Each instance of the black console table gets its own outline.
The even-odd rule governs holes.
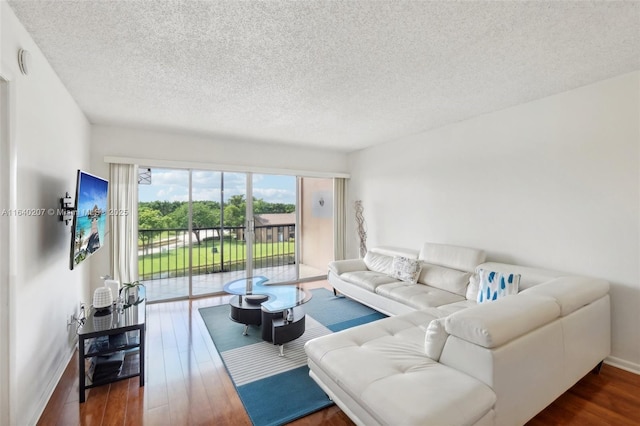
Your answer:
[[[107,310],[97,311],[92,307],[87,317],[77,330],[78,337],[79,363],[79,403],[85,402],[85,393],[87,389],[134,377],[139,376],[139,385],[144,387],[145,333],[145,301],[137,305],[128,307],[118,312],[115,305]],[[144,288],[139,288],[139,296],[144,299]]]

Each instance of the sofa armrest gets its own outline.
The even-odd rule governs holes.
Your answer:
[[[552,321],[560,316],[560,308],[553,298],[535,295],[512,295],[499,300],[478,305],[455,313],[445,319],[445,328],[447,333],[467,341],[486,348],[495,348],[532,331]]]
[[[561,315],[566,316],[580,308],[593,302],[603,297],[609,293],[610,283],[602,279],[576,276],[568,276],[555,279],[549,281],[532,287],[521,292],[524,295],[532,295],[547,296],[555,299],[561,309]]]
[[[339,277],[342,274],[347,272],[364,271],[368,270],[365,263],[362,259],[348,259],[346,260],[342,260],[334,261],[330,262],[328,266],[329,270]]]

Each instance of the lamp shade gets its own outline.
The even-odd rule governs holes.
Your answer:
[[[112,295],[111,288],[102,286],[104,287],[98,287],[94,292],[93,301],[93,305],[95,309],[102,309],[110,307],[112,305],[113,299]]]

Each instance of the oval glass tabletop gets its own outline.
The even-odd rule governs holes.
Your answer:
[[[286,284],[282,285],[270,284],[265,284],[269,279],[261,275],[256,277],[241,278],[225,284],[224,291],[228,293],[242,296],[263,295],[269,298],[261,303],[262,309],[268,312],[278,312],[301,305],[309,301],[312,297],[312,293],[304,290],[299,284]]]

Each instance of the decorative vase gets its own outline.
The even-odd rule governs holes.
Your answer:
[[[366,225],[363,214],[363,208],[361,200],[355,200],[355,215],[357,227],[357,231],[359,239],[359,253],[361,258],[364,258],[367,252],[366,241],[367,236]]]

